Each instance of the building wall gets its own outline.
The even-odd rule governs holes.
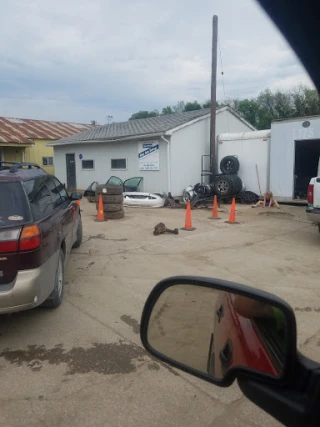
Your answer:
[[[252,131],[253,129],[229,111],[225,109],[225,111],[218,112],[216,116],[216,136],[220,134],[220,133],[245,132]]]
[[[173,133],[171,140],[170,150],[171,156],[171,191],[173,196],[181,196],[184,189],[189,185],[194,185],[201,181],[202,155],[210,155],[210,116],[193,124],[182,128]],[[216,114],[216,137],[221,133],[232,132],[244,132],[253,131],[250,127],[228,111],[224,111]],[[204,169],[208,170],[210,166],[209,157],[205,157],[203,160]],[[203,182],[209,182],[209,176],[203,178]],[[218,161],[217,163],[217,170],[220,171]],[[218,143],[216,149],[218,154]]]
[[[320,117],[314,117],[308,118],[297,119],[285,121],[273,122],[271,128],[270,172],[270,189],[276,197],[286,198],[291,199],[294,194],[294,175],[295,153],[295,141],[301,140],[316,139],[320,138]],[[301,124],[307,120],[310,122],[310,127],[304,128]]]
[[[1,158],[2,156],[4,158],[2,160],[14,162],[19,162],[23,161],[23,153],[25,149],[26,148],[16,147],[0,147],[2,148],[1,152],[2,152]]]
[[[184,189],[185,188],[190,185],[194,185],[201,181],[201,157],[210,153],[210,118],[206,118],[195,123],[193,125],[184,127],[172,134],[170,146],[171,168],[171,192],[174,197],[181,196]]]
[[[25,153],[25,161],[30,162],[37,163],[41,167],[47,172],[51,174],[55,173],[54,165],[52,166],[47,166],[43,165],[43,157],[54,157],[54,152],[53,147],[47,147],[46,144],[53,141],[47,140],[40,139],[42,140],[34,140],[34,146],[26,148]]]
[[[58,146],[54,147],[55,165],[55,171],[56,175],[63,183],[67,184],[66,169],[66,153],[75,153],[76,169],[76,185],[79,190],[85,190],[94,180],[104,184],[112,175],[120,177],[123,181],[129,178],[136,176],[143,177],[143,187],[140,191],[153,192],[162,192],[167,191],[167,155],[166,157],[167,144],[163,141],[159,141],[159,171],[140,171],[138,160],[138,147],[139,141],[123,141],[123,142],[99,144],[78,144],[66,146]],[[127,158],[127,170],[111,170],[111,159],[116,159],[119,158]],[[82,154],[84,160],[94,160],[94,170],[82,170],[82,162],[79,158],[79,154]]]
[[[170,164],[171,184],[169,189],[168,177],[167,142],[159,139],[160,171],[140,171],[138,161],[138,147],[139,141],[127,141],[111,143],[89,144],[77,144],[66,146],[54,147],[55,174],[62,182],[67,183],[66,170],[66,161],[65,154],[70,153],[75,153],[77,181],[76,185],[78,189],[84,190],[94,181],[105,183],[111,175],[119,176],[123,180],[136,176],[144,177],[142,191],[151,192],[171,192],[173,196],[181,196],[184,188],[189,185],[193,185],[201,181],[201,156],[210,154],[210,118],[208,117],[195,122],[191,125],[183,127],[173,133],[171,137],[167,137],[170,142]],[[217,113],[216,126],[216,135],[223,132],[244,132],[252,129],[227,111]],[[127,170],[111,170],[111,158],[123,158],[127,158]],[[82,170],[82,164],[78,154],[83,155],[83,160],[94,160],[95,164],[94,170]]]

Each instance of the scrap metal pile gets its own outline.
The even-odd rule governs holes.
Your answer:
[[[235,197],[242,203],[257,203],[259,196],[251,191],[246,191],[245,187],[241,179],[237,174],[239,170],[240,164],[238,158],[234,156],[225,156],[220,163],[220,168],[222,173],[214,176],[210,184],[199,183],[193,186],[188,186],[183,192],[183,200],[186,204],[189,200],[193,208],[198,203],[209,201],[208,199],[213,198],[216,194],[219,199],[223,199],[227,201],[234,197]]]

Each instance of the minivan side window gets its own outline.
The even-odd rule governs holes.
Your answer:
[[[63,204],[63,201],[61,197],[58,189],[55,183],[53,178],[49,177],[46,180],[46,185],[48,188],[50,192],[54,205],[54,209],[55,209]]]
[[[70,199],[66,190],[64,186],[57,178],[54,177],[52,178],[59,193],[62,200],[62,203],[64,203],[68,201],[70,201]]]
[[[43,177],[38,178],[24,182],[24,184],[29,200],[32,214],[35,221],[42,219],[51,214],[54,210],[54,203],[51,196],[50,192]]]

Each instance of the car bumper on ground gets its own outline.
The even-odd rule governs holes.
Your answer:
[[[39,305],[49,296],[53,289],[55,274],[57,263],[57,256],[55,253],[48,261],[38,268],[30,270],[19,271],[14,281],[9,284],[0,286],[0,314],[9,313],[31,309]]]
[[[320,208],[307,208],[306,211],[307,218],[308,220],[317,224],[320,224]]]

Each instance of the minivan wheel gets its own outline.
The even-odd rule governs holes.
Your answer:
[[[54,289],[50,296],[42,304],[43,307],[51,308],[55,308],[61,305],[63,299],[64,289],[64,253],[62,249],[60,249],[57,268],[56,267],[55,280]]]

